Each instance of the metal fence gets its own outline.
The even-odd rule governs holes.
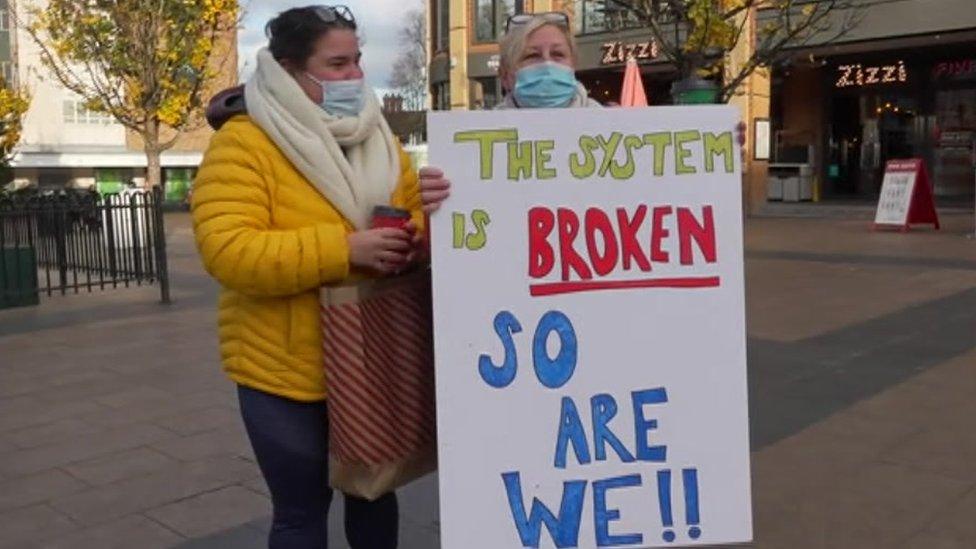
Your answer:
[[[60,192],[48,195],[10,196],[0,199],[0,308],[36,304],[40,296],[98,291],[135,285],[158,284],[163,304],[170,301],[161,190],[150,192],[130,192],[102,197],[94,193]]]

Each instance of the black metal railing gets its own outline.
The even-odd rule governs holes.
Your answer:
[[[0,308],[37,303],[40,295],[48,295],[87,292],[139,285],[159,284],[162,302],[169,303],[169,287],[161,190],[150,192],[129,192],[101,197],[97,194],[62,191],[50,194],[8,195],[0,199]]]

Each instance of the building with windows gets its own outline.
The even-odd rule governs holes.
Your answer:
[[[925,158],[939,203],[972,205],[976,178],[976,11],[971,0],[939,0],[937,10],[928,0],[857,0],[861,23],[840,39],[828,32],[788,49],[788,61],[767,73],[757,73],[744,82],[740,94],[731,100],[749,126],[744,194],[753,212],[769,201],[789,200],[876,200],[885,164],[890,159],[910,157]],[[671,103],[670,87],[676,76],[668,60],[661,55],[649,31],[606,0],[429,0],[431,93],[433,109],[490,109],[502,99],[498,77],[498,39],[509,14],[524,12],[564,11],[570,15],[579,46],[577,78],[586,85],[595,99],[605,103],[618,101],[626,59],[632,55],[639,61],[648,100],[655,105]],[[751,13],[751,29],[735,50],[726,54],[726,63],[734,65],[749,59],[757,26],[762,25],[763,9]],[[756,132],[770,136],[756,147]],[[837,13],[835,27],[847,15]]]
[[[12,72],[11,81],[29,89],[32,97],[30,108],[25,117],[21,141],[12,163],[15,188],[36,186],[47,189],[70,187],[77,188],[94,188],[102,192],[116,192],[129,184],[144,185],[147,160],[142,151],[138,137],[108,116],[88,110],[78,96],[63,87],[41,64],[39,49],[25,30],[13,22],[28,22],[27,10],[17,3],[17,18],[6,8],[8,0],[0,0],[0,23],[7,21],[8,32],[0,31],[0,62]],[[169,200],[180,201],[185,194],[212,134],[207,127],[183,135],[174,147],[162,155],[163,176]],[[222,62],[224,76],[214,85],[218,88],[232,85],[237,81],[236,36],[228,36],[226,41],[227,59]]]
[[[509,16],[516,13],[563,11],[570,15],[579,45],[578,77],[598,100],[605,102],[616,101],[626,60],[632,54],[641,65],[649,96],[658,103],[668,102],[671,77],[663,67],[656,45],[647,31],[623,11],[601,0],[429,0],[431,39],[430,47],[432,104],[435,109],[468,109],[491,108],[502,99],[502,90],[497,77],[498,63],[498,42]]]

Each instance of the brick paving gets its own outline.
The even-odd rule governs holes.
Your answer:
[[[976,428],[976,242],[964,235],[972,230],[971,215],[946,217],[944,231],[919,230],[906,234],[868,231],[864,220],[759,218],[747,222],[747,283],[756,547],[775,549],[976,548]],[[0,548],[264,548],[271,506],[239,420],[233,388],[218,368],[215,321],[216,287],[196,262],[186,215],[167,216],[175,304],[161,307],[155,287],[44,299],[39,308],[0,311]],[[429,476],[402,493],[402,548],[425,549],[437,546],[436,480]],[[333,547],[344,548],[339,512],[331,515]]]

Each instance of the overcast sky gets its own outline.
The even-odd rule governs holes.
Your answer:
[[[363,40],[364,68],[368,82],[374,89],[386,88],[392,65],[397,53],[397,32],[402,23],[404,13],[413,8],[424,9],[424,0],[340,0],[335,3],[347,5],[355,15]],[[279,12],[292,7],[312,5],[315,0],[250,0],[245,5],[246,12],[239,38],[239,53],[242,78],[246,78],[253,69],[256,50],[268,43],[264,33],[265,24]]]

